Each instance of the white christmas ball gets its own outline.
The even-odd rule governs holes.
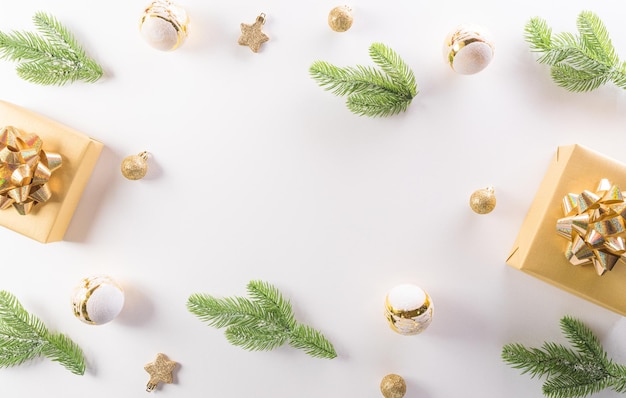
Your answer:
[[[431,324],[434,307],[432,301],[427,293],[418,286],[411,284],[401,284],[391,289],[386,296],[385,307],[385,314],[388,322],[391,328],[398,333],[404,335],[413,335],[421,333]]]
[[[187,34],[187,27],[188,19],[186,11],[181,7],[169,2],[161,1],[155,1],[146,9],[140,23],[140,31],[142,36],[147,43],[158,50],[165,51],[173,50],[180,46],[186,38]]]
[[[87,324],[100,325],[110,322],[120,313],[124,305],[124,294],[122,289],[114,280],[107,276],[95,276],[83,279],[75,289],[72,298],[72,304],[74,315],[79,319]]]
[[[490,33],[485,28],[474,25],[461,25],[448,35],[444,43],[444,57],[454,71],[458,73],[467,75],[478,73],[487,67],[491,62],[494,56],[495,47]]]

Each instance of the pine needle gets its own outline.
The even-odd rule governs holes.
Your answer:
[[[292,346],[303,350],[309,355],[314,357],[331,359],[337,356],[333,346],[320,332],[306,325],[298,324],[295,319],[291,305],[274,286],[266,282],[253,280],[248,283],[247,289],[251,299],[240,297],[216,298],[206,294],[193,294],[188,298],[187,309],[201,320],[216,328],[226,327],[225,336],[230,343],[250,351],[265,350],[271,350],[280,346],[287,342]]]
[[[502,352],[502,359],[514,368],[522,370],[522,374],[528,374],[532,377],[546,377],[542,390],[545,396],[553,398],[565,398],[584,397],[609,388],[617,392],[626,392],[626,367],[614,363],[609,359],[598,338],[582,322],[567,316],[561,319],[561,329],[566,338],[573,345],[574,350],[559,344],[548,342],[544,343],[541,348],[529,348],[517,343],[504,345]]]
[[[0,32],[0,57],[7,60],[18,62],[16,69],[19,77],[30,82],[43,85],[62,85],[80,80],[91,83],[96,81],[103,76],[102,68],[92,59],[88,57],[69,30],[57,21],[54,17],[42,12],[38,12],[33,16],[33,21],[40,33],[14,31],[9,33]]]
[[[85,360],[81,349],[65,335],[56,333],[51,333],[39,319],[27,312],[13,295],[6,291],[0,291],[0,367],[16,366],[36,357],[45,356],[52,360],[60,363],[74,374],[83,375],[85,371]]]
[[[418,93],[414,75],[406,63],[391,49],[380,43],[373,43],[369,49],[370,56],[379,69],[358,65],[354,67],[347,67],[341,68],[324,61],[317,61],[312,64],[309,71],[313,79],[317,81],[320,86],[338,96],[347,96],[347,105],[349,110],[358,115],[374,117],[384,117],[394,115],[405,111],[412,100]]]
[[[536,17],[531,19],[525,27],[525,39],[530,45],[531,51],[541,53],[537,61],[551,66],[551,75],[556,84],[570,91],[577,92],[585,92],[594,90],[603,85],[611,82],[619,87],[626,89],[626,66],[619,60],[606,28],[598,16],[589,11],[583,11],[578,15],[577,24],[578,36],[567,32],[553,35],[551,29],[543,19]]]

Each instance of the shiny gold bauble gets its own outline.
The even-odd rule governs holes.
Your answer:
[[[121,171],[124,177],[131,180],[138,180],[142,178],[146,175],[148,168],[147,161],[148,153],[144,151],[136,155],[132,155],[125,158],[122,162],[121,167]]]
[[[353,18],[351,14],[351,8],[347,6],[339,6],[332,9],[329,14],[328,19],[328,23],[332,30],[338,32],[344,32],[350,29],[353,22]]]
[[[382,393],[385,398],[401,398],[405,396],[406,390],[406,384],[404,379],[400,376],[396,374],[387,374],[382,380],[380,384],[380,389]]]
[[[471,194],[470,201],[470,206],[473,211],[478,214],[487,214],[494,210],[496,203],[496,199],[493,187],[489,187],[478,190]]]

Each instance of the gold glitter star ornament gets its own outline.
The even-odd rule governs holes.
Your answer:
[[[174,361],[169,360],[165,354],[158,353],[155,361],[144,366],[144,368],[150,375],[150,379],[146,386],[146,392],[152,392],[160,382],[170,384],[173,382],[173,371],[178,363]]]
[[[241,23],[241,36],[239,37],[238,44],[248,46],[253,52],[258,53],[261,45],[269,40],[269,38],[266,34],[262,32],[262,28],[265,23],[265,14],[261,13],[253,24],[249,24]]]

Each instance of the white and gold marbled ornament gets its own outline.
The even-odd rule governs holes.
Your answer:
[[[95,276],[84,278],[75,289],[72,296],[72,304],[74,315],[79,319],[85,323],[93,325],[99,325],[107,323],[113,320],[121,311],[124,305],[124,294],[122,289],[114,280],[107,276]]]
[[[157,0],[150,4],[145,10],[140,22],[140,31],[142,36],[147,43],[158,50],[164,51],[168,51],[176,49],[183,43],[187,36],[187,26],[189,21],[186,10],[168,0]]]
[[[415,335],[421,333],[431,324],[432,320],[434,307],[431,299],[427,293],[418,286],[411,284],[401,284],[391,289],[386,296],[385,305],[385,316],[392,330],[403,335]]]
[[[478,73],[487,67],[491,62],[494,56],[495,47],[490,33],[485,28],[475,25],[460,25],[447,36],[444,43],[444,56],[446,61],[455,72],[466,75]]]

